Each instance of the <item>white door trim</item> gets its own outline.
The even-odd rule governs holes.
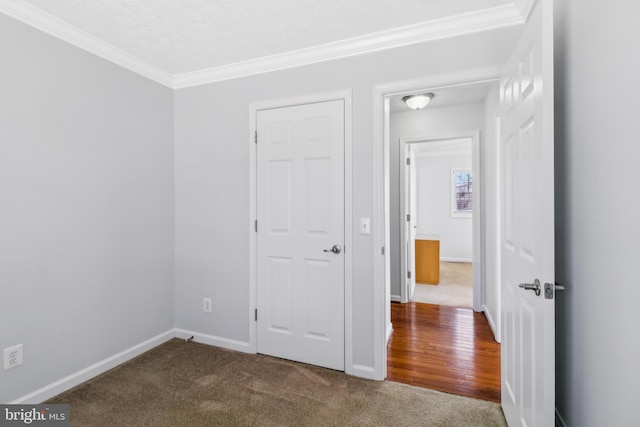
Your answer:
[[[472,139],[473,202],[472,231],[473,291],[473,309],[478,312],[482,310],[484,302],[482,297],[484,284],[482,280],[483,268],[485,260],[481,251],[484,219],[484,213],[482,204],[484,185],[480,169],[480,133],[479,130],[463,131],[420,137],[400,138],[400,149],[403,154],[405,147],[410,144],[462,139]],[[406,167],[403,156],[400,158],[400,200],[401,214],[400,218],[404,218],[408,212],[405,211],[405,193],[403,189],[406,184],[404,171]],[[407,277],[405,244],[401,244],[400,257],[401,277]],[[401,302],[408,302],[406,284],[400,284]],[[400,227],[400,241],[405,242],[406,227]]]
[[[252,102],[249,106],[249,156],[250,160],[249,173],[250,180],[249,197],[249,204],[250,220],[248,225],[249,233],[249,312],[247,313],[249,322],[249,348],[252,353],[257,353],[257,340],[255,316],[255,312],[257,305],[257,245],[255,227],[255,223],[257,216],[257,147],[255,140],[257,125],[256,117],[258,111],[262,110],[338,100],[343,100],[345,108],[344,115],[345,132],[344,139],[344,146],[345,180],[344,184],[345,196],[345,234],[344,238],[345,274],[345,373],[353,374],[353,333],[352,314],[353,310],[352,289],[352,262],[353,258],[352,213],[352,90],[344,90],[284,98]]]
[[[386,278],[389,274],[384,265],[389,265],[389,250],[383,250],[389,247],[388,231],[389,227],[389,204],[385,197],[385,184],[389,179],[388,167],[389,159],[389,140],[388,123],[385,123],[388,110],[387,96],[414,91],[433,90],[464,85],[486,82],[492,82],[499,79],[501,67],[487,67],[433,76],[420,79],[376,85],[373,88],[373,215],[372,223],[373,231],[373,321],[374,347],[373,351],[374,361],[370,378],[381,380],[386,379],[386,342],[387,320],[390,308],[390,290]]]

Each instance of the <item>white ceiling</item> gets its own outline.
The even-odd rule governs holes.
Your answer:
[[[390,113],[416,112],[410,108],[402,101],[402,97],[409,94],[431,92],[435,96],[426,108],[430,109],[443,107],[462,104],[471,104],[484,102],[490,86],[490,82],[469,85],[459,86],[441,89],[427,89],[420,91],[397,95],[389,97],[390,109]]]
[[[508,0],[243,0],[22,0],[22,2],[40,10],[143,60],[171,74],[181,74],[301,49],[472,11],[510,4]]]
[[[176,78],[209,72],[203,79],[213,81],[357,54],[444,37],[484,30],[496,26],[514,25],[522,22],[515,5],[519,0],[135,0],[0,0],[0,12],[4,13],[164,84],[179,87],[203,82],[176,82]]]

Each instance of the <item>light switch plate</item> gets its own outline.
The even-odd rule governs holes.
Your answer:
[[[370,218],[360,218],[360,234],[371,234],[370,225]]]

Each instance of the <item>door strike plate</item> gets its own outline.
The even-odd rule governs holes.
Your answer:
[[[553,299],[554,297],[555,290],[554,289],[554,284],[550,283],[545,283],[544,288],[544,294],[546,299]]]

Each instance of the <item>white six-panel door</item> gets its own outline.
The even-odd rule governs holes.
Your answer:
[[[344,371],[344,212],[345,208],[344,191],[344,100],[326,102],[257,111],[257,309],[257,352]],[[330,251],[336,244],[341,250]]]
[[[407,271],[410,272],[410,277],[406,278],[406,302],[410,301],[413,296],[416,284],[415,239],[417,235],[417,182],[416,159],[412,144],[405,144],[405,156],[408,160],[405,169],[405,181],[407,185],[405,185],[405,211],[408,212],[409,220],[405,222],[406,226],[405,238],[406,242],[406,253]]]
[[[520,39],[508,63],[501,81],[502,216],[501,266],[502,324],[502,405],[509,426],[553,426],[555,402],[555,333],[554,329],[555,299],[553,290],[545,297],[545,283],[554,284],[554,196],[553,84],[552,1],[540,0],[530,15]],[[534,290],[536,278],[540,284],[539,294]]]

